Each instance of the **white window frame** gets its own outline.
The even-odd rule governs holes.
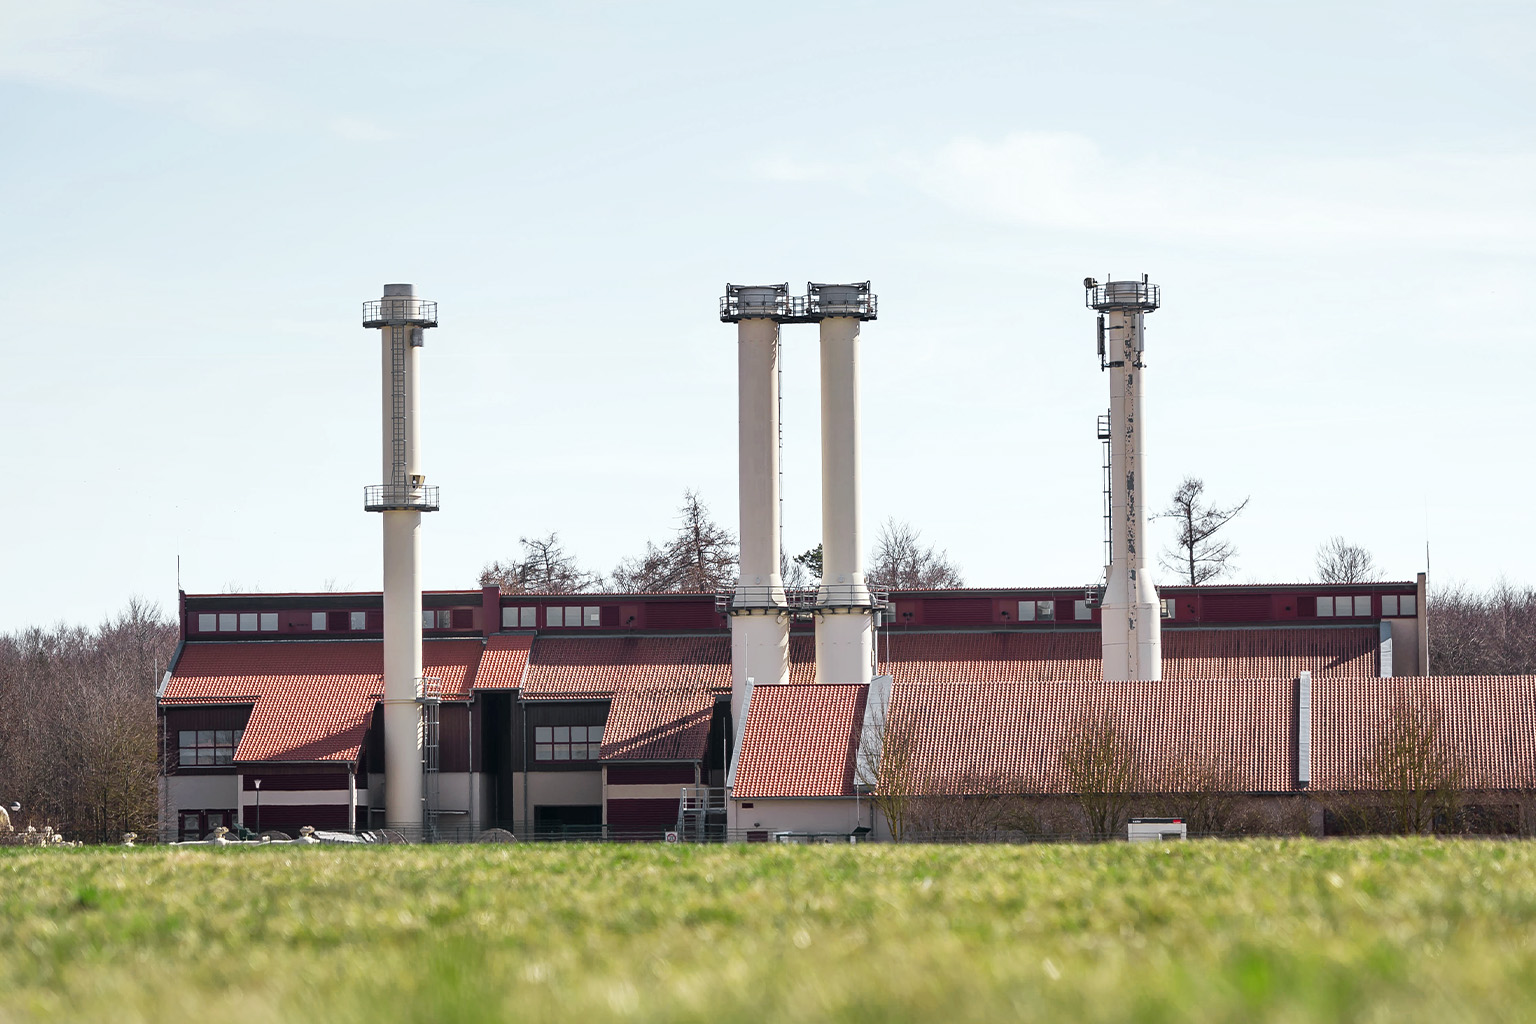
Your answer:
[[[1018,602],[1017,621],[1035,621],[1035,602],[1031,600],[1029,601],[1021,600]]]
[[[1389,595],[1382,595],[1382,617],[1398,617],[1398,595]]]
[[[238,631],[238,620],[239,618],[237,613],[219,613],[219,632],[233,632]]]
[[[559,628],[563,627],[563,608],[559,606],[550,606],[546,608],[546,628]]]
[[[1399,613],[1401,616],[1412,617],[1416,616],[1416,595],[1400,595],[1399,600]]]
[[[601,607],[583,606],[582,621],[584,626],[593,627],[600,627],[601,623]]]
[[[519,622],[520,628],[536,628],[537,624],[537,606],[526,606],[519,609]]]
[[[1074,602],[1074,616],[1077,621],[1092,620],[1092,608],[1087,600],[1083,599],[1079,599]]]
[[[325,631],[327,628],[327,613],[323,612],[311,612],[311,631]]]
[[[350,630],[355,631],[362,631],[367,629],[367,612],[357,611],[350,612],[349,625]]]
[[[1358,595],[1353,597],[1353,611],[1354,617],[1370,617],[1372,604],[1370,595]]]
[[[1335,609],[1334,598],[1331,596],[1319,596],[1316,600],[1316,613],[1317,617],[1335,617]]]
[[[218,627],[218,615],[215,613],[199,613],[198,618],[198,632],[216,632]]]
[[[279,630],[279,617],[277,612],[263,612],[259,614],[259,629],[264,632],[274,632]]]

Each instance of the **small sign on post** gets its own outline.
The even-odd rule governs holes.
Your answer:
[[[664,835],[665,842],[670,843],[678,843],[680,839],[678,831],[666,831]]]

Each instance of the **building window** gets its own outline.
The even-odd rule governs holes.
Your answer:
[[[1018,621],[1052,621],[1055,617],[1055,600],[1031,600],[1029,601],[1020,601],[1018,605]]]
[[[257,631],[259,627],[258,613],[239,613],[239,631]]]
[[[1382,617],[1411,616],[1416,615],[1416,595],[1383,595],[1382,600]]]
[[[278,614],[274,612],[272,613],[260,613],[259,622],[261,631],[268,632],[273,632],[277,631],[279,627],[278,620]]]
[[[228,765],[232,763],[233,754],[239,743],[244,730],[179,730],[178,762],[180,766],[201,766]]]
[[[218,626],[218,615],[210,613],[201,613],[198,617],[198,630],[201,632],[213,632],[217,630]]]
[[[1175,618],[1176,606],[1176,599],[1172,598],[1164,598],[1160,600],[1161,610],[1161,618],[1166,619],[1171,619]]]
[[[537,624],[537,608],[529,606],[521,607],[506,607],[502,609],[502,627],[507,628],[535,628]]]
[[[1317,599],[1317,617],[1369,617],[1371,613],[1371,597],[1367,595],[1323,597]]]
[[[218,627],[220,631],[236,631],[238,628],[238,615],[234,613],[219,613],[218,617],[219,623]]]
[[[452,628],[452,610],[424,610],[422,614],[422,623],[424,629],[447,629]]]
[[[551,607],[546,610],[546,626],[570,628],[586,626],[599,626],[601,622],[601,607],[580,607],[569,606],[565,607]]]
[[[587,726],[539,726],[535,728],[535,761],[594,761],[598,759],[604,726],[599,725]]]
[[[1092,616],[1092,607],[1087,600],[1076,600],[1074,606],[1074,614],[1076,619],[1080,621],[1091,620]]]
[[[355,611],[350,613],[350,629],[356,631],[366,630],[367,626],[366,619],[366,612]]]
[[[311,616],[311,629],[314,631],[325,631],[327,627],[327,617],[325,612],[313,612]]]

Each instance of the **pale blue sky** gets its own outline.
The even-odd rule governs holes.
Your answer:
[[[980,585],[1083,585],[1102,570],[1097,414],[1108,404],[1080,279],[1149,272],[1167,304],[1148,320],[1150,488],[1166,495],[1186,472],[1203,476],[1217,499],[1253,498],[1232,529],[1242,581],[1307,579],[1316,544],[1336,532],[1367,546],[1395,579],[1423,569],[1426,532],[1439,578],[1536,580],[1528,428],[1536,257],[1536,8],[1524,3],[559,4],[0,2],[0,270],[6,313],[0,425],[10,442],[2,628],[98,618],[135,593],[172,605],[178,552],[188,591],[379,586],[379,519],[361,511],[361,488],[379,475],[377,338],[360,328],[360,305],[388,281],[411,281],[442,310],[424,356],[426,469],[444,497],[423,534],[427,586],[470,587],[485,560],[514,553],[518,535],[554,529],[598,571],[668,535],[683,488],[697,487],[723,523],[736,525],[734,329],[715,318],[724,282],[873,279],[882,314],[863,334],[867,536],[887,514],[913,521]],[[815,328],[786,328],[787,545],[798,552],[819,539]]]

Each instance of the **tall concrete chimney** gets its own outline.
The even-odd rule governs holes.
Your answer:
[[[732,719],[738,730],[743,722],[747,679],[770,685],[789,681],[788,648],[790,617],[780,566],[779,385],[780,322],[791,314],[788,285],[742,286],[728,284],[721,308],[721,319],[738,326],[739,472],[740,546],[739,579],[729,603],[732,638]]]
[[[861,321],[876,319],[878,303],[867,282],[851,284],[808,284],[806,316],[820,323],[823,573],[817,598],[815,679],[819,683],[868,683],[873,675],[874,603],[865,582],[861,525],[859,380],[858,349]]]
[[[426,328],[437,327],[437,303],[418,299],[411,284],[385,284],[382,299],[364,303],[364,328],[379,328],[382,346],[382,484],[365,487],[365,510],[383,513],[383,622],[386,827],[414,831],[425,825],[422,719],[422,598],[419,539],[422,512],[438,510],[438,487],[426,485],[420,468],[418,362]]]
[[[1140,281],[1085,281],[1086,304],[1099,312],[1099,349],[1102,368],[1110,371],[1110,512],[1111,554],[1101,612],[1101,637],[1105,680],[1157,680],[1161,678],[1161,610],[1158,596],[1147,567],[1148,540],[1144,485],[1145,438],[1142,393],[1145,314],[1159,308],[1159,289],[1144,278]]]

